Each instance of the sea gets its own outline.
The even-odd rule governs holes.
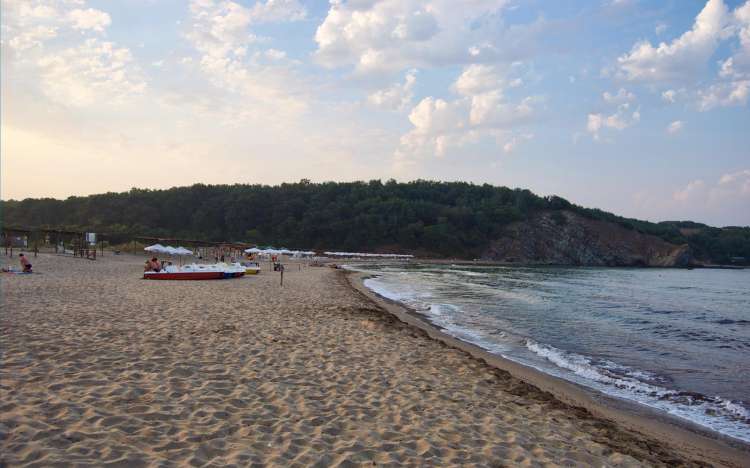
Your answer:
[[[750,270],[532,267],[383,262],[352,264],[347,268],[369,273],[364,285],[383,297],[403,303],[452,336],[481,347],[494,354],[607,395],[660,411],[730,437],[750,443]]]

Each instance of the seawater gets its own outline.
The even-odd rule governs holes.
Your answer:
[[[450,334],[508,359],[615,397],[636,402],[734,438],[750,443],[750,270],[707,270],[533,267],[498,267],[427,264],[354,264],[349,267],[373,274],[365,283],[366,287],[387,298],[404,303]]]

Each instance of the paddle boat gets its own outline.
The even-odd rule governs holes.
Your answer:
[[[220,279],[235,278],[244,276],[245,272],[245,267],[237,263],[232,264],[221,263],[211,265],[195,264],[191,264],[180,267],[170,265],[158,272],[150,271],[144,272],[143,278],[153,280],[201,280]]]
[[[260,273],[261,269],[259,263],[255,262],[243,262],[242,265],[244,266],[245,270],[245,274],[250,275],[256,275]]]

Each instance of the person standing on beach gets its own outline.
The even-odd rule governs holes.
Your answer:
[[[22,252],[19,254],[20,260],[20,264],[24,273],[32,273],[32,265]]]

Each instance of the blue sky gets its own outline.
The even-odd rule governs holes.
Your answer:
[[[334,0],[329,3],[292,0],[52,0],[36,1],[2,0],[2,198],[57,197],[142,188],[163,188],[194,183],[276,183],[302,179],[323,180],[416,179],[460,180],[528,188],[542,195],[557,194],[580,204],[649,220],[691,219],[715,225],[750,225],[750,0],[603,0],[568,2],[504,0]]]

